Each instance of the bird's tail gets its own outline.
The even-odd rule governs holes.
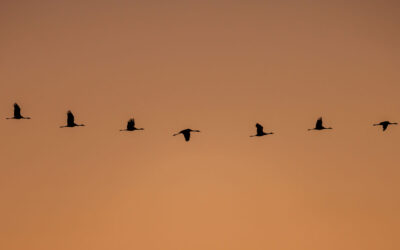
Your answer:
[[[180,134],[181,133],[177,133],[173,134],[173,136],[176,136]]]

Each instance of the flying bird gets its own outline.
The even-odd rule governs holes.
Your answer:
[[[14,116],[9,118],[5,118],[8,119],[32,119],[29,117],[23,117],[21,114],[21,110],[20,106],[16,103],[14,103]]]
[[[74,120],[75,120],[73,113],[70,111],[68,111],[67,114],[67,125],[63,126],[60,126],[60,128],[69,127],[84,126],[86,125],[82,124],[76,124]]]
[[[263,130],[263,126],[258,123],[255,125],[257,129],[257,133],[254,135],[249,136],[251,137],[259,136],[257,137],[259,137],[271,134],[275,134],[273,132],[265,133]]]
[[[329,129],[333,129],[330,127],[324,127],[323,124],[322,117],[320,117],[317,121],[315,127],[316,128],[308,129],[309,131],[312,130],[320,130]]]
[[[199,130],[185,129],[173,135],[174,136],[181,134],[183,134],[185,139],[185,141],[189,141],[190,139],[190,133],[193,132],[200,132]]]
[[[385,121],[381,122],[377,124],[373,124],[373,126],[382,126],[384,132],[388,127],[390,125],[396,125],[399,123],[392,123],[388,121]]]
[[[135,121],[132,117],[130,120],[128,120],[126,129],[122,129],[119,131],[131,131],[140,130],[144,130],[144,128],[136,128],[135,125]]]

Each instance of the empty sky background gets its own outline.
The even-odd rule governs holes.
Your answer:
[[[131,249],[154,250],[338,250],[399,250],[400,204],[400,127],[392,126],[384,133],[372,124],[383,120],[400,121],[399,18],[400,4],[396,1],[216,1],[22,1],[1,0],[0,8],[0,250],[124,250]],[[202,130],[189,143],[171,134],[187,127]],[[70,108],[79,123],[86,123],[86,127],[60,129]],[[3,119],[11,115],[14,101],[21,105],[22,113],[34,119],[18,121]],[[255,130],[256,121],[277,134],[261,138],[248,138]],[[126,133],[118,132],[132,115],[143,131]],[[334,131],[308,132],[320,115]]]

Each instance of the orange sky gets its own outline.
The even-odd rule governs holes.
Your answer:
[[[34,119],[20,121],[0,119],[0,250],[122,250],[131,249],[154,250],[382,250],[400,250],[399,230],[400,222],[400,158],[399,153],[400,127],[391,126],[385,134],[371,124],[384,120],[400,121],[399,26],[399,4],[395,1],[261,1],[255,0],[175,1],[26,1],[2,0],[0,6],[0,116],[4,118],[12,115],[12,103],[19,102],[23,113]],[[171,134],[187,127],[201,130],[189,144]],[[88,126],[69,129],[59,129],[65,122],[67,109],[74,111],[77,122]],[[256,122],[262,123],[266,130],[277,134],[262,138],[250,138]],[[132,115],[143,131],[124,133],[118,132]],[[334,127],[333,131],[307,132],[322,115],[327,125]]]

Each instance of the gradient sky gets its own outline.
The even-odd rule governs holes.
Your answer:
[[[0,5],[0,213],[0,250],[124,250],[131,249],[154,250],[382,250],[400,250],[400,153],[400,127],[391,127],[385,133],[371,124],[385,120],[400,121],[399,24],[400,4],[396,1],[277,1],[244,0],[186,1],[87,1],[26,1],[1,0]],[[189,144],[171,134],[187,127],[201,130]],[[86,123],[86,127],[60,129],[70,108],[79,123]],[[12,115],[13,102],[19,102],[23,113],[34,119],[19,121],[3,119]],[[262,138],[249,138],[255,131],[255,122],[261,122],[267,131],[275,131],[275,135]],[[132,115],[143,131],[126,133],[118,132]],[[333,131],[308,132],[320,115]]]

